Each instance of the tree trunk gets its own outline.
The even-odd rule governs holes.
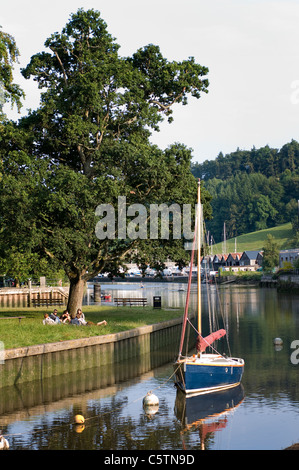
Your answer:
[[[78,277],[70,279],[70,285],[68,301],[67,308],[72,318],[75,318],[77,311],[78,308],[82,309],[82,304],[85,285],[85,280],[80,277]]]

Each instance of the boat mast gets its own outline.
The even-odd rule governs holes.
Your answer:
[[[198,222],[196,218],[195,225],[194,237],[193,239],[191,255],[190,266],[188,280],[188,284],[186,300],[184,313],[182,330],[180,343],[178,361],[181,358],[184,341],[186,327],[188,316],[188,312],[190,295],[191,289],[192,275],[192,271],[194,259],[194,254],[196,246],[196,242],[197,224]]]
[[[198,198],[197,207],[197,262],[197,288],[198,286],[197,293],[197,300],[198,322],[198,331],[200,337],[201,335],[201,329],[202,331],[201,322],[201,268],[200,258],[201,252],[201,229],[202,225],[201,216],[201,208],[200,185],[200,178],[198,181],[198,189],[197,200]]]

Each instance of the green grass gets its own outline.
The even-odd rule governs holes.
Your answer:
[[[43,325],[42,321],[44,317],[45,310],[40,309],[20,308],[0,308],[0,317],[11,316],[21,316],[25,317],[20,324],[18,319],[14,319],[0,320],[0,339],[4,344],[4,348],[8,349],[46,343],[57,342],[88,337],[115,333],[169,320],[182,316],[182,310],[170,309],[155,309],[151,307],[121,307],[95,306],[86,306],[83,310],[85,314],[86,320],[96,323],[103,320],[108,321],[106,326],[79,326],[65,324],[47,325]]]
[[[284,249],[284,247],[289,240],[293,237],[292,227],[291,222],[283,225],[272,228],[246,234],[236,237],[236,251],[235,248],[235,238],[230,239],[226,241],[226,253],[240,252],[249,251],[261,250],[264,245],[268,235],[271,234],[275,239],[278,243],[280,249]],[[222,253],[223,251],[222,243],[217,243],[219,244],[214,245],[212,254]]]

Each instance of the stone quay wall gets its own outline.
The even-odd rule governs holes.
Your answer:
[[[182,318],[142,327],[118,333],[74,340],[9,349],[4,351],[4,359],[0,365],[0,387],[14,385],[34,380],[38,380],[89,368],[103,366],[135,358],[154,351],[165,348],[170,344],[178,345],[181,332]],[[176,350],[174,348],[174,357]]]

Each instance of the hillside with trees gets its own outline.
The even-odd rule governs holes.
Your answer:
[[[226,238],[232,238],[247,233],[274,227],[291,221],[295,236],[299,229],[298,218],[299,178],[299,143],[293,139],[279,150],[268,146],[258,149],[254,148],[250,151],[238,149],[234,152],[226,155],[220,153],[215,160],[192,164],[192,172],[195,177],[203,179],[205,187],[212,196],[213,219],[207,222],[207,228],[216,243],[223,240],[225,223]]]

